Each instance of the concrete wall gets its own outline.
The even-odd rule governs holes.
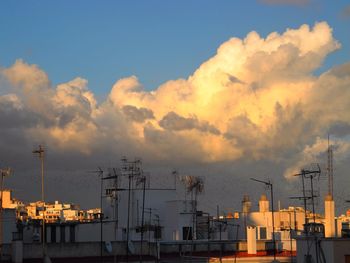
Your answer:
[[[17,232],[16,221],[16,214],[15,209],[3,209],[3,212],[2,219],[1,218],[0,220],[2,220],[3,233],[3,243],[11,243],[12,239],[12,234],[13,232]]]
[[[151,191],[146,191],[145,202],[144,224],[146,225],[151,223],[152,225],[156,224],[157,215],[158,217],[159,215],[160,225],[167,226],[164,222],[167,211],[166,210],[166,202],[170,200],[174,200],[177,198],[176,191],[172,190],[153,190]],[[130,240],[140,240],[140,234],[135,232],[134,229],[141,226],[143,193],[142,189],[142,185],[135,186],[136,180],[133,180],[133,189],[139,189],[137,190],[131,191],[130,210],[130,231],[129,236]],[[118,236],[118,240],[125,240],[125,233],[122,231],[127,228],[128,208],[128,191],[120,191],[118,194],[119,199],[118,212],[118,223],[119,227]],[[103,206],[103,210],[104,216],[112,220],[114,219],[114,209],[111,205],[111,203],[108,198],[105,198]],[[128,178],[123,179],[119,187],[122,188],[128,189]],[[157,182],[151,182],[151,188],[164,188],[164,185],[157,185]],[[174,179],[172,177],[167,187],[172,188]],[[153,241],[153,232],[151,236],[151,241]],[[149,181],[145,184],[148,186]],[[148,235],[144,238],[148,239]],[[151,212],[149,208],[152,208]]]
[[[164,242],[160,242],[160,249],[161,253],[179,253],[179,251],[184,252],[190,252],[192,248],[194,252],[205,252],[209,250],[212,251],[220,251],[222,248],[222,252],[247,251],[247,241],[210,241],[208,247],[208,241],[195,240],[193,241],[182,241]],[[256,245],[257,251],[272,250],[273,246],[272,242],[268,241],[261,241],[257,240]]]
[[[6,260],[10,260],[11,258],[11,244],[3,244],[2,247],[2,257],[0,259],[0,263],[3,259],[4,261]]]
[[[47,253],[50,258],[67,258],[92,257],[96,257],[100,256],[100,242],[81,242],[77,243],[50,243],[46,245]],[[23,253],[24,259],[42,258],[42,244],[38,243],[32,243],[30,244],[23,244]],[[106,246],[103,241],[103,256],[126,255],[126,242],[111,242],[112,248],[112,252],[110,253],[106,250]],[[144,255],[156,255],[156,244],[154,243],[149,244],[144,241],[142,250]],[[139,255],[140,249],[140,242],[136,242],[132,244],[135,249],[134,253]]]
[[[76,242],[100,241],[100,233],[101,227],[100,223],[91,223],[87,224],[80,224],[76,225]],[[115,240],[114,227],[114,222],[104,222],[103,225],[103,240],[107,241],[111,241]]]
[[[190,213],[194,210],[191,201],[175,200],[177,201],[170,201],[166,202],[166,211],[164,219],[164,233],[163,240],[170,241],[183,240],[183,227],[193,227],[193,215]],[[194,234],[194,230],[192,228],[192,235]]]
[[[324,258],[325,262],[330,263],[338,263],[345,262],[345,255],[350,255],[350,239],[344,238],[320,238],[319,243],[318,250],[320,257]],[[301,238],[297,239],[297,262],[303,262],[308,253],[316,263],[316,251],[315,240],[312,236],[308,238]]]
[[[100,241],[100,236],[101,226],[99,222],[94,222],[92,223],[68,224],[46,224],[46,237],[47,243],[60,243],[71,242],[71,231],[74,230],[74,242],[96,242]],[[35,225],[24,226],[23,233],[23,239],[24,243],[33,243],[33,237],[37,232],[37,236],[41,237],[41,230],[42,230],[40,225],[34,226]],[[114,222],[103,222],[103,241],[111,241],[115,240],[115,236],[114,232],[115,226]],[[52,229],[55,229],[56,238],[52,240]],[[61,235],[61,229],[64,229],[64,236]],[[11,243],[11,239],[9,239],[7,243]]]
[[[327,246],[332,248],[331,249],[333,252],[333,262],[345,262],[345,255],[350,255],[350,240],[348,239],[334,239],[334,241],[330,240],[327,242],[324,242],[326,246],[328,242],[330,244]],[[325,248],[326,254],[328,253],[329,249]]]
[[[233,241],[213,241],[209,242],[209,247],[207,241],[185,241],[163,242],[159,242],[159,246],[161,254],[178,254],[192,251],[195,252],[207,252],[209,248],[209,251],[218,251],[222,250],[224,252],[247,251],[247,243],[244,241],[237,242]],[[47,255],[51,258],[69,258],[92,257],[100,257],[100,242],[80,242],[78,243],[50,243],[46,244]],[[23,258],[26,259],[42,258],[42,243],[32,243],[30,244],[23,244]],[[126,242],[111,242],[112,248],[112,252],[107,251],[105,243],[103,243],[103,256],[111,256],[115,255],[122,256],[126,255]],[[150,255],[155,257],[158,253],[158,248],[157,243],[149,243],[145,240],[142,247],[143,255]],[[256,246],[258,251],[262,251],[268,249],[272,249],[272,243],[264,241],[257,241]],[[141,242],[133,242],[134,252],[129,254],[140,255]],[[10,255],[12,247],[8,246],[5,254]]]

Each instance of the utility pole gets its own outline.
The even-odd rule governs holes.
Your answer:
[[[141,236],[140,253],[140,263],[142,263],[143,259],[143,248],[144,230],[144,222],[145,204],[145,198],[146,182],[146,178],[144,175],[142,179],[143,181],[143,191],[142,195],[143,195],[142,203],[142,207],[141,224]]]
[[[317,169],[313,170],[310,170],[302,169],[300,173],[298,174],[293,175],[296,176],[300,176],[302,177],[303,189],[303,195],[305,210],[305,224],[307,224],[306,221],[306,201],[307,199],[311,199],[312,205],[313,221],[312,234],[314,235],[315,241],[316,262],[318,263],[319,261],[319,253],[318,248],[317,235],[313,232],[315,232],[316,217],[315,212],[314,197],[316,197],[314,194],[313,183],[313,179],[318,176],[319,177],[321,173],[321,169],[317,163]],[[307,197],[306,198],[305,192],[304,177],[305,179],[309,178],[310,180],[311,192],[311,196]],[[309,226],[305,227],[306,233],[304,234],[308,235],[308,227]],[[308,242],[308,236],[307,238],[307,244]],[[308,251],[308,256],[309,254],[309,249]]]
[[[160,231],[160,219],[158,214],[154,214],[155,219],[153,219],[154,223],[153,227],[153,234],[156,256],[156,262],[158,262],[159,258],[159,249],[158,244]]]
[[[292,255],[293,248],[292,233],[292,224],[291,215],[291,211],[288,211],[289,217],[289,226],[290,242],[290,259],[292,263],[293,257],[293,253]]]
[[[306,209],[307,211],[306,201],[307,199],[311,199],[312,205],[313,218],[314,224],[316,219],[315,216],[314,197],[316,197],[314,194],[313,183],[313,179],[318,176],[320,176],[321,172],[319,165],[317,163],[317,170],[308,170],[302,169],[300,173],[293,175],[296,176],[301,176],[302,182],[302,187],[304,204],[305,216],[305,224],[309,223],[307,222]],[[311,196],[306,196],[305,183],[305,179],[306,179],[309,178],[310,180],[311,192]]]
[[[3,237],[3,185],[4,177],[10,175],[11,171],[11,169],[10,168],[6,168],[4,169],[0,169],[1,177],[1,185],[0,208],[0,262],[2,259],[2,255]]]
[[[100,215],[100,262],[102,263],[103,261],[103,214],[102,210],[103,202],[103,171],[99,166],[99,173],[98,173],[100,177],[100,210],[101,208]]]
[[[127,189],[120,188],[119,185],[119,179],[121,175],[116,168],[112,168],[113,174],[109,173],[107,176],[103,176],[101,180],[113,180],[113,186],[110,188],[105,188],[106,197],[110,196],[113,200],[114,207],[113,211],[114,231],[114,237],[115,241],[117,241],[118,231],[118,227],[119,221],[118,217],[119,213],[118,205],[119,201],[118,192],[120,191],[124,191]],[[114,251],[113,260],[114,263],[117,262],[117,251]],[[102,172],[102,170],[101,170],[95,172]]]
[[[43,207],[42,226],[42,247],[43,261],[45,261],[46,251],[45,241],[46,237],[45,228],[45,209],[44,188],[44,154],[45,150],[44,150],[43,146],[39,145],[38,149],[33,151],[32,153],[38,155],[41,162],[41,200]]]
[[[114,176],[115,176],[114,181],[114,193],[113,191],[114,197],[114,221],[115,219],[114,226],[114,233],[115,241],[117,241],[118,231],[118,215],[119,217],[118,204],[119,200],[118,199],[118,190],[117,190],[119,186],[118,177],[117,172],[115,168],[113,168]],[[117,259],[117,255],[115,251],[114,253],[114,263],[116,263]]]
[[[132,220],[131,224],[133,228],[133,226],[134,214],[133,216],[134,209],[134,205],[132,205],[134,201],[135,197],[134,196],[134,177],[138,177],[141,176],[141,170],[140,166],[141,164],[141,160],[135,159],[135,161],[131,161],[131,162],[126,159],[126,157],[122,157],[122,172],[126,175],[128,176],[128,196],[127,217],[126,242],[126,262],[129,262],[129,253],[130,231],[130,220]]]
[[[334,175],[333,168],[333,148],[331,144],[330,146],[330,137],[328,133],[328,142],[327,157],[328,163],[327,167],[328,183],[328,194],[332,196],[332,200],[333,198],[333,179]]]
[[[100,227],[100,262],[102,263],[103,261],[103,214],[102,210],[103,212],[102,206],[103,208],[103,180],[107,179],[103,177],[103,171],[100,166],[99,168],[98,166],[98,170],[92,171],[90,171],[90,173],[94,173],[98,175],[99,178],[98,179],[100,182],[100,211],[99,215]]]
[[[273,229],[272,233],[273,241],[273,246],[274,262],[276,261],[276,249],[275,232],[274,215],[274,204],[273,189],[273,185],[270,181],[266,181],[258,180],[254,178],[250,178],[251,180],[264,184],[270,188],[271,199],[272,209],[272,225]]]

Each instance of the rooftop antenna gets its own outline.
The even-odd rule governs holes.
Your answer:
[[[196,237],[196,228],[197,202],[197,196],[204,191],[204,182],[202,177],[196,176],[181,176],[181,181],[185,184],[186,190],[187,193],[191,193],[192,210],[191,212],[193,216],[193,227],[192,225],[193,232],[193,236],[192,240],[197,238]]]
[[[135,161],[129,161],[126,157],[122,157],[122,174],[127,175],[128,177],[128,199],[127,214],[126,245],[126,262],[129,262],[129,250],[131,250],[131,248],[132,244],[131,244],[129,235],[130,231],[130,217],[134,218],[130,215],[131,211],[131,204],[134,200],[134,191],[133,182],[134,178],[138,179],[141,175],[142,177],[141,160],[139,159],[135,159]]]
[[[52,262],[46,253],[46,249],[45,240],[46,235],[45,230],[45,208],[44,189],[44,156],[45,150],[43,146],[41,145],[39,145],[37,150],[33,150],[32,152],[33,154],[37,154],[41,162],[41,199],[43,207],[42,230],[42,245],[43,261],[46,262]]]
[[[13,171],[9,168],[2,168],[4,169],[0,169],[1,179],[1,184],[0,182],[1,188],[0,205],[0,261],[2,257],[3,237],[3,184],[4,178],[5,176],[9,176],[12,172]]]
[[[333,200],[333,178],[334,174],[333,173],[333,148],[331,144],[330,146],[330,137],[328,133],[328,146],[327,153],[328,163],[327,167],[328,185],[328,194],[331,195],[331,196]]]
[[[264,184],[268,187],[270,188],[271,201],[272,209],[272,229],[273,247],[273,252],[274,258],[273,262],[276,262],[276,247],[275,232],[274,215],[274,204],[273,189],[273,185],[270,180],[266,181],[260,180],[253,178],[249,178],[253,181]]]
[[[177,183],[177,178],[179,174],[178,171],[179,170],[173,169],[171,173],[174,178],[174,188],[176,191]]]
[[[99,215],[100,223],[100,262],[103,262],[103,215],[102,211],[103,201],[103,181],[104,179],[103,174],[104,172],[101,167],[98,167],[97,170],[93,171],[90,171],[90,173],[94,173],[98,175],[100,182],[100,211]]]
[[[119,212],[119,200],[118,191],[123,190],[119,187],[120,185],[120,179],[121,173],[119,169],[115,168],[110,168],[109,167],[107,176],[103,177],[102,180],[112,180],[112,184],[105,188],[105,193],[107,197],[111,199],[111,205],[113,209],[114,232],[114,238],[116,242],[118,234]],[[113,257],[113,262],[117,262],[117,255],[115,251]],[[101,192],[102,194],[102,189]]]

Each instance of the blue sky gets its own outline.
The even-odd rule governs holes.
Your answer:
[[[336,181],[346,194],[350,183],[348,172],[350,160],[350,92],[349,87],[350,63],[350,2],[343,0],[330,1],[320,0],[199,0],[91,1],[87,0],[33,1],[0,0],[0,123],[1,147],[0,158],[3,164],[14,169],[18,177],[12,177],[12,188],[25,189],[21,198],[37,198],[37,166],[31,153],[34,145],[42,143],[48,148],[49,198],[53,200],[69,192],[70,201],[82,202],[91,196],[95,183],[86,179],[86,170],[113,163],[122,156],[143,158],[145,164],[169,173],[169,167],[183,169],[184,174],[207,175],[222,174],[222,178],[209,185],[217,203],[222,201],[218,191],[224,195],[231,190],[233,184],[240,195],[250,186],[249,178],[259,174],[264,181],[269,174],[279,183],[279,190],[287,196],[294,196],[285,176],[309,162],[326,162],[324,152],[327,148],[327,133],[334,131]],[[244,38],[248,33],[254,30],[264,37],[275,31],[282,33],[288,28],[298,28],[303,24],[310,24],[311,31],[297,33],[303,38],[297,43],[286,40],[292,47],[275,50],[277,55],[253,56],[241,54],[250,63],[234,67],[236,57],[241,55],[233,43],[206,69],[198,71],[193,81],[175,81],[156,92],[129,92],[139,84],[133,77],[120,81],[109,97],[109,103],[101,103],[96,107],[93,99],[79,89],[86,84],[77,80],[74,85],[67,82],[77,77],[86,78],[94,95],[102,102],[117,80],[135,75],[148,91],[169,80],[188,77],[205,61],[214,55],[219,46],[232,37]],[[309,73],[319,61],[337,46],[332,37],[324,39],[328,49],[323,51],[323,42],[315,42],[311,35],[312,31],[327,37],[330,31],[328,25],[333,28],[333,36],[342,44],[342,48],[327,56],[324,64],[315,74],[344,63],[349,63],[319,78],[309,78]],[[48,75],[53,84],[66,83],[56,90],[47,85],[45,76],[26,63],[37,65]],[[302,54],[299,46],[311,44],[315,57]],[[86,194],[77,193],[75,187],[85,181]],[[247,188],[243,188],[234,179],[243,177],[247,180]],[[255,45],[256,38],[251,37],[253,43],[245,44],[250,47]],[[11,95],[7,94],[7,85],[12,88]],[[18,58],[26,61],[14,64]],[[257,55],[260,47],[251,54]],[[28,187],[28,181],[36,182]],[[278,41],[285,40],[284,34]],[[226,204],[231,205],[231,197]]]
[[[309,3],[299,5],[287,4],[268,4],[261,1],[238,1],[234,0],[206,1],[184,0],[170,1],[158,0],[136,1],[0,1],[0,66],[5,67],[12,65],[19,58],[38,65],[47,72],[53,84],[65,82],[79,76],[87,79],[91,90],[98,96],[105,96],[117,79],[135,74],[147,90],[154,89],[162,83],[170,79],[187,78],[204,61],[214,55],[218,46],[231,37],[243,37],[253,29],[263,36],[273,31],[283,32],[287,28],[295,28],[305,23],[312,25],[318,21],[327,21],[334,30],[334,35],[342,44],[342,49],[329,56],[320,72],[336,64],[340,64],[350,60],[350,18],[342,14],[350,2],[344,0],[330,1],[296,1]]]

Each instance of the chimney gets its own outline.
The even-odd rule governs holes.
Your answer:
[[[268,200],[266,195],[264,194],[262,194],[259,201],[259,212],[269,212],[269,200]]]
[[[325,237],[335,237],[335,206],[334,201],[330,193],[325,198]]]
[[[243,213],[249,213],[251,208],[251,203],[250,199],[248,195],[244,195],[243,197],[242,204],[242,209]]]

